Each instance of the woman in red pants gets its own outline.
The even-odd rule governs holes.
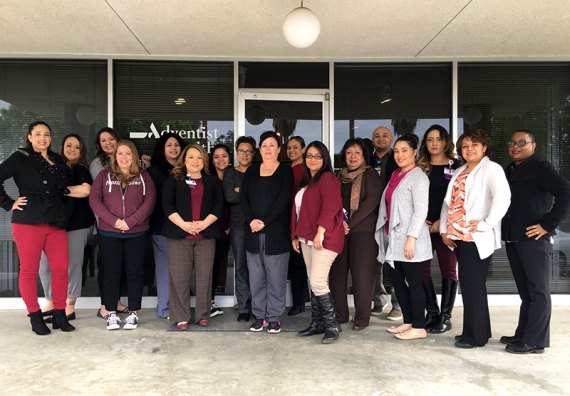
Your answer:
[[[13,211],[12,220],[12,229],[20,260],[19,289],[28,311],[33,331],[39,335],[48,335],[50,331],[44,321],[37,297],[37,279],[42,249],[47,256],[52,274],[52,291],[54,308],[53,321],[53,328],[68,332],[76,329],[68,321],[65,314],[68,280],[68,246],[66,230],[69,215],[66,205],[67,197],[80,198],[88,195],[88,185],[68,186],[71,180],[71,172],[61,157],[51,150],[52,132],[48,124],[42,121],[37,121],[29,125],[27,136],[26,147],[19,149],[0,165],[0,206],[7,211]],[[15,200],[5,193],[3,182],[9,178],[13,178],[19,190],[19,197]]]

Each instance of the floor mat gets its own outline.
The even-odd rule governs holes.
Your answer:
[[[177,332],[198,331],[202,331],[206,332],[210,331],[219,332],[249,332],[249,328],[254,321],[253,316],[249,322],[237,322],[237,313],[231,308],[224,308],[224,314],[210,319],[210,325],[207,327],[198,326],[194,321],[190,322],[190,327],[186,330],[181,331],[175,329],[175,325],[169,325],[168,331]],[[309,325],[311,318],[311,312],[309,308],[305,312],[295,316],[287,316],[288,308],[282,318],[281,327],[281,332],[297,332],[305,328]],[[192,317],[194,317],[194,311],[192,308]]]

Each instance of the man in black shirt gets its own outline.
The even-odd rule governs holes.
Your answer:
[[[379,126],[372,132],[372,142],[374,146],[374,153],[370,156],[369,165],[377,170],[381,179],[381,190],[383,191],[388,183],[392,174],[398,167],[394,159],[394,155],[392,149],[393,135],[391,130],[383,126]],[[387,305],[390,295],[384,286],[383,263],[378,263],[376,281],[373,300],[374,304],[373,312],[381,313]],[[400,307],[392,288],[391,295],[391,299],[392,309],[388,315],[387,319],[396,321],[402,319],[402,315]]]

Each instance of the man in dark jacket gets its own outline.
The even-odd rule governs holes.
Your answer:
[[[372,142],[374,146],[374,151],[369,160],[369,165],[375,168],[379,174],[381,179],[381,194],[389,181],[392,174],[398,167],[395,161],[392,148],[393,134],[391,130],[383,126],[379,126],[372,132]],[[374,294],[373,300],[374,304],[373,312],[382,313],[383,309],[388,305],[388,300],[391,299],[392,308],[387,317],[390,320],[397,321],[402,319],[401,309],[393,290],[389,294],[384,285],[384,274],[389,275],[389,268],[383,269],[383,263],[378,263]]]
[[[521,301],[518,325],[514,335],[501,337],[501,342],[507,345],[506,350],[512,353],[543,353],[545,347],[549,347],[551,304],[549,285],[552,257],[553,236],[556,229],[570,208],[570,183],[556,171],[550,163],[535,156],[534,151],[536,147],[534,135],[528,130],[517,130],[508,143],[508,153],[513,161],[505,169],[512,195],[509,209],[502,222],[502,237],[506,244],[506,250]]]

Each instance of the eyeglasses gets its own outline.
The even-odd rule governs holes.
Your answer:
[[[254,151],[250,150],[237,150],[238,154],[246,156],[250,156],[254,155]]]
[[[322,160],[323,158],[324,157],[320,154],[314,154],[316,155],[310,154],[306,154],[306,159],[312,160],[313,159],[318,160]]]
[[[523,140],[525,139],[520,139],[522,140],[514,141],[509,141],[508,140],[507,145],[509,148],[513,148],[515,145],[519,147],[523,147],[527,145],[528,143],[532,143],[534,142]]]

